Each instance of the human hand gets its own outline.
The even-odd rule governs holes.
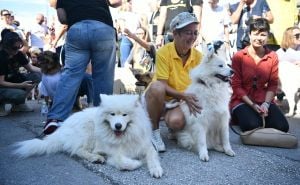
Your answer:
[[[163,38],[164,40],[163,35],[157,35],[156,40],[156,45],[157,47],[161,47],[163,44]]]
[[[21,83],[22,88],[25,88],[27,90],[32,90],[30,89],[34,88],[35,84],[33,81],[25,81]]]
[[[263,116],[267,116],[268,115],[268,111],[270,104],[266,102],[265,102],[261,104],[260,107],[261,113]]]
[[[190,113],[194,115],[195,117],[196,115],[201,113],[202,108],[199,104],[199,100],[198,100],[197,96],[196,96],[193,94],[188,93],[184,93],[184,95],[182,99],[185,101],[188,106]]]
[[[132,33],[129,29],[125,28],[124,27],[123,33],[124,33],[129,37],[131,38],[132,34]]]

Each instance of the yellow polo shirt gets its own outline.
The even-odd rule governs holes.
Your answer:
[[[191,53],[184,67],[181,59],[177,54],[175,47],[174,42],[171,42],[162,47],[157,51],[156,56],[156,71],[154,79],[156,80],[159,79],[163,80],[167,80],[168,85],[173,88],[180,92],[184,92],[185,90],[191,82],[189,75],[190,70],[199,64],[202,58],[202,54],[199,51],[194,48],[191,49]],[[170,99],[170,96],[165,98]]]

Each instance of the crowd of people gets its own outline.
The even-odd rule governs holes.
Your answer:
[[[81,0],[50,0],[50,5],[56,9],[57,17],[50,23],[43,14],[37,14],[35,24],[25,31],[19,29],[20,22],[14,19],[13,13],[6,9],[1,10],[1,19],[0,26],[1,34],[0,57],[0,116],[5,116],[10,112],[5,109],[5,104],[12,104],[12,111],[33,111],[26,103],[28,96],[35,96],[35,89],[51,100],[51,105],[44,128],[44,134],[52,134],[72,112],[72,108],[78,97],[87,94],[89,106],[98,106],[101,102],[99,94],[113,94],[114,72],[115,67],[124,67],[139,69],[142,73],[149,72],[154,73],[154,79],[145,92],[145,103],[153,126],[153,144],[157,151],[165,151],[166,147],[160,136],[159,123],[162,116],[171,132],[183,129],[185,122],[184,117],[179,107],[169,110],[165,110],[165,102],[174,99],[186,102],[191,112],[199,114],[202,108],[193,94],[188,94],[184,92],[190,82],[189,71],[201,62],[203,44],[208,44],[218,40],[224,42],[228,62],[235,72],[232,81],[233,92],[230,107],[232,112],[233,122],[238,123],[243,132],[258,127],[262,124],[261,115],[265,117],[267,127],[271,127],[287,132],[289,128],[287,120],[274,101],[276,94],[280,90],[280,81],[278,73],[278,67],[281,60],[289,61],[299,67],[300,38],[298,25],[291,25],[284,34],[282,43],[277,52],[268,49],[268,37],[270,33],[270,26],[276,18],[266,0],[240,0],[233,3],[225,3],[218,0],[153,0],[148,2],[152,12],[142,14],[134,11],[131,0],[113,0],[103,1],[85,0],[85,6],[81,6]],[[230,38],[230,33],[235,32],[235,38]],[[112,17],[112,8],[118,12]],[[21,71],[19,67],[25,67],[25,72]]]

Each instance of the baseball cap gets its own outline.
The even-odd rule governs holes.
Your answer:
[[[196,17],[195,14],[187,12],[183,12],[181,13],[180,13],[172,19],[170,25],[170,29],[171,31],[182,28],[192,23],[199,23],[199,22]]]

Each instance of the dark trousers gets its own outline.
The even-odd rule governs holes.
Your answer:
[[[263,125],[262,119],[261,115],[252,109],[249,105],[245,104],[241,104],[233,110],[233,119],[239,124],[240,128],[243,132],[257,128]],[[287,120],[284,115],[276,105],[272,103],[273,104],[270,104],[268,116],[265,119],[265,127],[268,128],[273,128],[286,132],[289,130],[289,125]]]

